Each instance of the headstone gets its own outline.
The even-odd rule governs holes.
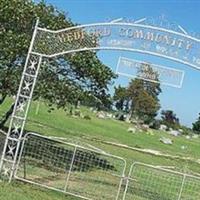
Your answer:
[[[160,142],[163,142],[161,143],[172,145],[173,143],[173,141],[169,138],[162,137],[161,139],[160,137]]]
[[[191,139],[191,136],[187,135],[186,138],[187,139]]]
[[[149,129],[149,125],[145,124],[143,124],[142,127],[146,129]]]
[[[149,126],[145,124],[142,124],[141,127],[142,131],[147,132],[149,128]]]
[[[114,116],[110,113],[106,113],[106,117],[108,118],[112,118]]]
[[[128,130],[128,132],[132,133],[136,133],[136,128],[133,127],[129,127]]]
[[[81,108],[80,107],[80,101],[78,99],[77,105],[77,109]]]
[[[184,129],[182,129],[177,130],[181,133],[185,132],[182,130]]]
[[[194,139],[198,139],[199,137],[199,135],[195,134],[191,137]]]
[[[148,135],[149,135],[153,136],[154,134],[153,130],[149,129],[146,133]]]
[[[163,124],[161,124],[159,129],[162,131],[166,131],[167,130],[167,126]]]
[[[105,119],[106,117],[104,112],[98,112],[97,115],[98,118],[101,119]]]
[[[175,130],[171,130],[169,133],[172,135],[177,137],[178,136],[182,134],[178,131],[176,130]]]
[[[125,121],[128,123],[131,123],[131,114],[127,114],[126,117]]]

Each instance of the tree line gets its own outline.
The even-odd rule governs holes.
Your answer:
[[[158,114],[161,107],[160,105],[159,94],[162,92],[159,81],[159,75],[152,69],[150,64],[141,64],[140,68],[137,75],[140,78],[136,78],[130,81],[129,85],[126,87],[122,87],[120,84],[117,88],[116,86],[113,98],[114,106],[118,111],[123,113],[128,114],[133,118],[139,119],[144,123],[150,125],[150,127],[157,129],[159,128],[161,124],[166,125],[169,130],[171,128],[176,130],[180,129],[184,129],[186,133],[190,132],[190,128],[184,126],[180,124],[180,120],[176,115],[173,110],[161,110],[160,115],[160,119],[157,118]],[[200,113],[196,122],[192,124],[192,128],[195,133],[200,134]],[[151,81],[147,81],[143,79],[139,79],[142,77],[147,77],[153,77]]]

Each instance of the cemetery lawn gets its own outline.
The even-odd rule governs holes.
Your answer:
[[[0,199],[3,200],[77,200],[79,199],[71,196],[65,195],[61,193],[48,190],[46,189],[36,187],[38,186],[34,186],[27,184],[25,184],[21,182],[15,182],[11,184],[0,183]]]
[[[180,156],[191,157],[195,159],[200,159],[200,138],[196,139],[186,139],[185,136],[177,136],[179,137],[172,136],[165,132],[161,131],[152,130],[153,134],[154,135],[143,132],[133,134],[127,131],[129,127],[134,127],[131,124],[117,120],[111,119],[98,119],[95,113],[91,112],[88,108],[82,107],[81,111],[83,115],[89,115],[91,118],[91,120],[84,119],[79,117],[73,117],[68,114],[62,110],[55,110],[50,113],[48,111],[48,107],[44,103],[40,103],[39,112],[37,115],[36,112],[37,103],[33,102],[31,105],[30,111],[28,115],[28,120],[25,127],[26,130],[38,133],[49,136],[62,137],[72,142],[72,141],[82,143],[88,143],[97,147],[101,148],[109,153],[117,154],[119,156],[124,156],[124,154],[121,155],[121,150],[116,151],[115,147],[103,144],[99,141],[107,141],[127,145],[131,147],[135,147],[141,149],[150,149],[159,151],[163,153],[172,155],[176,156],[178,155]],[[0,109],[0,116],[7,110],[11,103],[11,101],[9,98]],[[173,140],[173,145],[165,145],[158,140],[162,137],[166,137]],[[131,151],[132,155],[130,159],[134,159],[134,151]],[[183,149],[182,147],[186,147]]]
[[[129,167],[134,161],[148,163],[149,164],[167,166],[174,166],[179,171],[183,171],[189,173],[194,172],[200,174],[200,164],[197,162],[200,157],[200,138],[187,140],[184,136],[174,137],[165,132],[153,130],[151,135],[143,132],[133,134],[128,132],[127,129],[132,126],[131,124],[113,119],[98,119],[95,114],[88,108],[82,107],[81,112],[85,115],[90,115],[91,120],[84,119],[79,117],[72,117],[62,110],[55,110],[50,113],[48,112],[48,108],[44,103],[40,103],[39,111],[36,115],[37,102],[33,102],[31,105],[30,111],[28,115],[28,120],[25,127],[26,130],[49,136],[62,137],[67,139],[65,141],[75,142],[81,145],[88,147],[88,144],[103,150],[109,153],[125,158]],[[0,199],[5,200],[22,200],[37,199],[48,200],[53,199],[58,200],[67,199],[76,200],[76,198],[43,189],[17,182],[9,185],[0,184]],[[161,156],[155,156],[147,153],[143,153],[129,149],[112,145],[106,144],[106,142],[121,144],[140,149],[149,149],[159,151],[165,154],[169,154],[173,156],[179,156],[179,158],[174,159]],[[11,99],[8,99],[0,109],[0,116],[7,110],[11,103]],[[165,145],[158,140],[162,137],[166,137],[173,140],[173,145]],[[194,161],[188,160],[184,160],[183,157],[190,157]]]

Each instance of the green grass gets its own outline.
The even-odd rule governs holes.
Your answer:
[[[17,182],[10,184],[0,183],[0,199],[3,200],[77,200],[79,199],[71,196],[45,189],[41,188],[40,188],[37,186],[33,186],[29,184],[25,184],[21,182]]]
[[[35,131],[42,134],[53,136],[65,137],[69,138],[72,137],[79,137],[86,136],[92,138],[96,138],[104,140],[111,141],[128,145],[134,147],[138,147],[150,149],[158,150],[162,152],[171,154],[172,155],[191,156],[195,158],[199,158],[200,154],[200,139],[194,139],[188,140],[183,137],[174,137],[164,132],[158,131],[154,131],[154,135],[148,135],[144,133],[134,134],[127,132],[127,130],[131,125],[127,123],[111,119],[105,120],[96,118],[94,113],[91,113],[88,109],[84,108],[82,109],[85,114],[90,113],[88,114],[92,116],[92,120],[88,120],[80,118],[75,118],[68,115],[64,111],[60,110],[56,110],[48,114],[48,107],[43,103],[41,103],[40,108],[38,115],[35,114],[37,103],[32,103],[30,111],[28,117],[28,122],[25,128],[31,131]],[[168,145],[162,144],[159,140],[162,136],[170,138],[174,141],[174,145]],[[4,112],[10,105],[10,101],[7,101],[4,107],[0,109],[0,114]],[[183,145],[187,147],[185,150],[180,149]]]
[[[28,116],[28,121],[24,129],[50,136],[64,137],[71,141],[78,142],[84,145],[88,143],[115,155],[120,156],[126,159],[129,167],[134,161],[144,162],[155,165],[174,166],[181,171],[200,173],[200,166],[197,162],[185,161],[181,159],[162,158],[164,157],[150,155],[127,149],[117,147],[99,142],[100,140],[124,144],[133,147],[157,150],[167,154],[191,157],[198,160],[200,156],[200,139],[194,139],[188,140],[184,137],[173,137],[164,132],[158,131],[153,131],[154,135],[148,135],[145,133],[132,134],[126,131],[131,125],[127,123],[111,119],[104,120],[96,118],[95,114],[85,107],[81,109],[84,114],[89,114],[92,119],[88,120],[80,118],[75,118],[67,114],[61,110],[55,110],[50,113],[48,111],[48,107],[43,103],[40,104],[39,114],[36,113],[37,102],[33,102]],[[14,199],[26,200],[33,199],[37,196],[43,200],[50,199],[60,200],[64,199],[75,199],[77,198],[67,197],[61,194],[41,189],[20,183],[14,183],[14,185],[6,186],[2,184],[0,186],[0,199],[6,200],[9,199],[16,200]],[[159,140],[162,136],[170,138],[174,141],[173,145],[168,145],[162,144]],[[7,110],[11,103],[11,99],[8,99],[0,109],[0,116]],[[182,150],[181,146],[186,146],[186,150]],[[10,197],[11,194],[15,194],[13,198]],[[34,192],[38,194],[34,196]],[[32,198],[32,193],[34,197]]]

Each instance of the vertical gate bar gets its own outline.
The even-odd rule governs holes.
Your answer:
[[[126,180],[126,184],[123,196],[123,200],[125,200],[128,189],[129,184],[129,180],[131,176],[132,170],[133,172],[133,168],[135,165],[135,163],[133,163],[130,168],[130,170],[128,176],[127,178],[126,176],[125,182]]]
[[[72,170],[74,162],[77,149],[77,146],[75,146],[74,151],[71,162],[69,171],[67,176],[66,183],[64,189],[65,193],[66,192],[68,185],[69,180]]]
[[[24,146],[27,139],[28,133],[27,136],[24,137],[23,140],[21,147],[20,154],[19,152],[19,157],[16,165],[16,169],[14,175],[15,178],[18,170],[22,155],[24,150]]]
[[[125,176],[127,165],[126,160],[123,159],[124,163],[124,167],[122,173],[122,175],[118,189],[117,195],[116,196],[116,200],[118,200],[120,193],[120,192],[122,188],[123,181],[125,180]]]
[[[185,175],[184,173],[183,178],[180,190],[179,195],[177,200],[181,200],[182,192],[183,192],[183,188],[185,184],[186,174]]]

